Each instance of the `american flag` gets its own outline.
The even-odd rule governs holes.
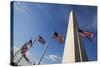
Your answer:
[[[60,34],[58,32],[54,32],[54,35],[53,36],[55,40],[59,43],[63,43],[64,41],[64,37]]]
[[[30,40],[22,46],[21,51],[22,53],[26,53],[28,50],[28,49],[32,47],[32,40]]]
[[[42,44],[45,44],[46,42],[43,37],[39,35],[38,41]]]
[[[93,32],[84,31],[79,29],[78,32],[79,30],[79,35],[83,37],[85,37],[90,40],[94,39],[93,38]]]
[[[22,46],[21,51],[22,56],[26,59],[25,60],[29,62],[29,60],[26,55],[26,53],[29,49],[30,48],[32,47],[32,40],[30,40]]]

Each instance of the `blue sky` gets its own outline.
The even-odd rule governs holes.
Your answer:
[[[80,6],[61,4],[45,4],[41,3],[25,2],[21,2],[17,1],[19,2],[14,2],[14,23],[13,21],[14,28],[13,33],[14,31],[14,49],[16,49],[20,48],[23,44],[31,39],[34,40],[39,34],[47,41],[52,37],[54,32],[56,31],[58,32],[65,37],[66,37],[67,29],[68,22],[69,16],[70,11],[73,10],[75,12],[80,29],[82,29],[88,31],[94,32],[94,36],[93,41],[90,41],[85,38],[82,39],[88,56],[89,61],[91,61],[96,60],[97,56],[97,23],[97,8],[95,6],[89,7],[91,6]],[[46,64],[61,63],[61,60],[63,55],[64,43],[63,44],[59,44],[53,39],[51,39],[49,43],[49,46],[45,54],[45,55],[42,60],[41,64]],[[28,56],[31,61],[34,62],[34,61],[38,63],[38,62],[43,51],[46,45],[42,45],[38,42],[37,41],[29,51],[29,56]]]

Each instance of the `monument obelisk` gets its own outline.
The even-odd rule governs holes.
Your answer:
[[[76,17],[73,11],[70,12],[70,13],[68,25],[67,33],[65,45],[64,50],[63,56],[62,63],[68,63],[75,62],[79,62],[88,61],[88,60],[85,48],[84,47],[80,36],[78,30],[79,27],[78,26]]]

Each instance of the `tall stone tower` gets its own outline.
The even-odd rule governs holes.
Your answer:
[[[78,26],[75,14],[74,15],[73,11],[71,11],[70,14],[69,18],[68,27],[66,39],[66,43],[65,44],[63,56],[62,63],[66,63],[77,62],[81,62],[88,61],[88,60],[87,56],[86,51],[81,41],[81,38],[78,32]]]

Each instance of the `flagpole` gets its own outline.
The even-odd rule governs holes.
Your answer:
[[[20,52],[21,54],[21,49],[17,50],[14,56],[15,60],[16,58],[19,54]],[[33,41],[37,41],[38,38],[37,38]]]
[[[48,41],[48,42],[45,49],[44,50],[41,57],[40,58],[39,62],[38,63],[39,66],[46,52],[49,45],[49,43],[51,39],[51,37]]]
[[[43,53],[38,63],[39,66],[44,56],[44,54],[45,54],[47,49],[49,45],[47,45],[44,51],[43,52]]]
[[[19,51],[22,49],[17,50],[14,56],[15,58],[17,54],[18,55],[21,51]]]
[[[16,62],[17,66],[18,64],[21,60],[23,57],[21,55],[21,58]]]
[[[20,62],[23,57],[22,55],[21,58],[15,63],[18,64]],[[27,50],[28,51],[30,48]]]
[[[18,53],[14,56],[14,61],[16,59],[19,54],[20,56],[21,50],[21,48]]]
[[[21,51],[22,50],[20,49],[18,50],[17,50],[14,56],[15,57],[17,57],[15,56],[21,52]],[[22,48],[24,46],[20,47]]]
[[[18,64],[21,60],[23,56],[21,56],[21,57],[17,62],[16,64]],[[32,44],[34,44],[37,40],[36,38]],[[31,47],[27,50],[28,51]]]

